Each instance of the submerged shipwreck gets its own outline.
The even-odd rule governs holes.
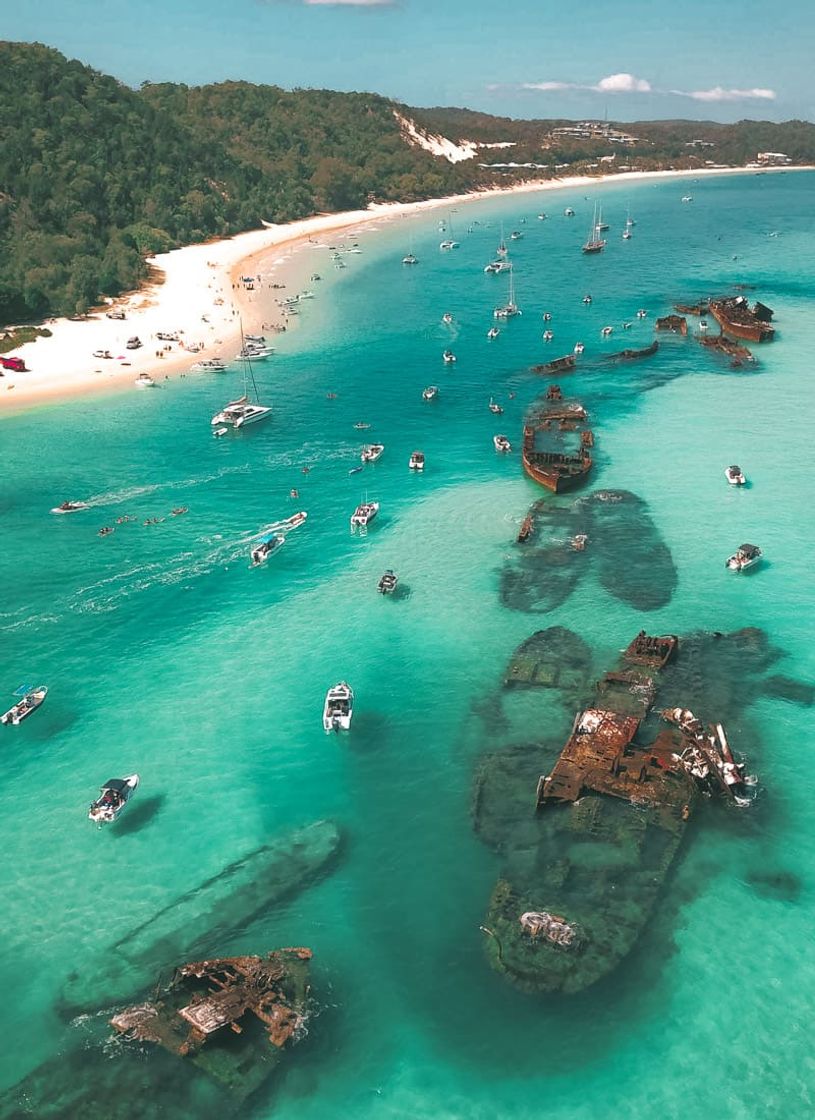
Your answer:
[[[675,635],[651,636],[641,631],[623,652],[618,667],[599,678],[591,704],[577,711],[564,747],[543,774],[540,765],[543,747],[514,749],[489,758],[476,780],[475,825],[484,838],[502,849],[507,863],[492,895],[484,924],[485,947],[493,966],[515,984],[529,991],[579,992],[611,972],[634,946],[652,911],[700,797],[719,794],[738,804],[749,804],[749,780],[733,754],[721,722],[708,727],[687,708],[667,707],[657,714],[655,705],[667,666],[676,657],[680,642]],[[506,684],[533,686],[539,676],[540,647],[545,631],[516,650]],[[550,688],[554,682],[549,672],[540,680]]]
[[[771,323],[774,313],[769,307],[757,301],[751,308],[745,296],[738,296],[711,300],[709,306],[710,313],[718,322],[723,333],[742,339],[759,343],[773,340],[776,330]]]
[[[153,1000],[124,1009],[113,1016],[109,1024],[129,1041],[155,1043],[174,1056],[186,1059],[219,1082],[245,1097],[267,1077],[285,1045],[297,1039],[305,1025],[308,990],[308,966],[313,953],[308,948],[288,948],[269,953],[267,957],[243,956],[188,963],[177,968],[169,985]]]
[[[574,486],[588,474],[593,464],[592,451],[595,437],[588,424],[588,414],[580,402],[547,397],[543,404],[536,405],[525,421],[523,432],[522,461],[525,472],[535,481],[553,492],[560,492]]]
[[[57,1009],[63,1015],[72,1015],[132,999],[150,983],[162,961],[212,951],[220,941],[313,880],[338,854],[341,838],[337,826],[331,821],[321,821],[290,832],[258,848],[172,902],[110,947],[100,968],[80,970],[69,977],[58,998]]]

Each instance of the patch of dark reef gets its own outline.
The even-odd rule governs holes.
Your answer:
[[[642,611],[656,610],[668,604],[677,585],[678,575],[670,552],[649,514],[647,504],[635,494],[625,490],[599,490],[568,505],[557,504],[548,498],[535,502],[529,512],[535,527],[534,537],[515,545],[500,575],[500,600],[510,609],[533,613],[549,613],[567,600],[586,571],[592,570],[605,590],[615,597]]]

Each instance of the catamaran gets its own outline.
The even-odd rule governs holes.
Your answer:
[[[508,260],[504,259],[500,259],[491,262],[484,268],[484,272],[490,274],[498,274],[502,272],[511,270],[512,266]]]
[[[350,730],[353,712],[354,694],[347,682],[342,681],[328,690],[325,700],[323,715],[323,726],[326,733]]]
[[[362,528],[366,528],[370,521],[374,519],[379,512],[380,506],[380,502],[364,502],[357,506],[350,520],[351,528],[353,529],[358,526]]]
[[[514,270],[510,267],[509,284],[509,298],[506,305],[494,309],[494,319],[507,319],[522,314],[515,301],[514,282]]]
[[[212,427],[224,425],[230,426],[237,430],[250,424],[256,423],[269,417],[272,411],[271,406],[264,406],[259,403],[257,389],[249,355],[243,353],[246,348],[242,334],[243,377],[244,383],[244,395],[236,400],[229,402],[224,409],[214,415],[211,420]],[[250,379],[257,404],[250,402],[248,396],[248,383]]]
[[[0,723],[17,726],[43,703],[48,691],[47,686],[41,685],[33,688],[29,685],[24,685],[14,691],[13,695],[21,698],[10,709],[0,716]]]

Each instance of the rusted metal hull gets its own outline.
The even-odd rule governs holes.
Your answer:
[[[754,342],[763,342],[770,341],[774,338],[775,328],[767,322],[759,318],[752,312],[743,306],[737,310],[732,301],[713,301],[710,305],[710,312],[719,324],[723,332],[735,337]]]
[[[590,455],[586,455],[580,464],[559,465],[555,464],[545,467],[536,465],[529,460],[524,449],[522,456],[523,468],[529,477],[553,493],[562,493],[575,487],[586,477],[591,469],[593,462]]]

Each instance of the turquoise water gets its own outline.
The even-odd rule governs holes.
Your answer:
[[[0,953],[3,1033],[0,1086],[10,1086],[63,1048],[73,1032],[53,1014],[53,995],[72,969],[93,970],[107,946],[195,884],[287,827],[332,816],[348,838],[339,867],[317,885],[235,935],[223,952],[305,943],[315,948],[314,989],[322,1014],[252,1115],[305,1120],[544,1115],[571,1120],[599,1117],[809,1116],[815,1084],[810,1038],[815,982],[812,942],[815,817],[808,776],[809,709],[759,694],[728,733],[762,777],[757,804],[741,815],[713,806],[692,836],[660,910],[633,956],[607,981],[578,997],[537,999],[517,994],[486,967],[478,928],[501,861],[474,836],[469,815],[472,775],[481,753],[533,737],[562,739],[570,718],[554,706],[545,721],[518,702],[505,726],[491,718],[504,665],[516,643],[541,626],[567,625],[591,645],[599,671],[642,625],[653,632],[761,626],[784,655],[772,671],[813,681],[810,330],[815,251],[811,212],[815,176],[803,173],[604,187],[604,212],[613,227],[603,256],[580,256],[593,205],[577,190],[484,201],[451,214],[461,248],[443,255],[432,214],[365,236],[343,272],[314,250],[322,285],[275,356],[256,371],[273,420],[233,437],[212,439],[208,419],[230,396],[239,374],[208,375],[38,410],[0,424],[2,688],[43,680],[51,689],[46,705],[19,729],[1,729],[4,935]],[[530,616],[501,606],[498,580],[526,507],[542,493],[521,474],[518,455],[496,456],[491,436],[501,430],[518,444],[523,410],[543,387],[527,366],[570,351],[578,338],[586,344],[582,370],[562,382],[591,409],[598,444],[592,487],[625,487],[642,497],[679,573],[671,604],[646,614],[610,595],[589,575],[558,610]],[[760,349],[757,368],[738,372],[690,341],[667,339],[650,362],[603,366],[595,358],[652,340],[653,318],[671,306],[743,280],[776,311],[777,341]],[[488,342],[492,308],[506,298],[506,279],[482,274],[497,242],[499,220],[525,233],[512,247],[521,317]],[[136,769],[143,778],[133,816],[100,833],[84,817],[99,782]],[[264,569],[249,570],[247,536],[301,507],[310,517]],[[348,740],[323,735],[320,717],[325,688],[344,677],[354,685],[358,707]],[[745,539],[762,545],[767,562],[745,579],[725,572],[723,559]],[[383,510],[365,537],[351,537],[347,518],[366,493]],[[382,460],[354,476],[362,435],[387,445]],[[376,580],[390,566],[409,592],[396,602],[376,595]],[[47,510],[67,497],[91,500],[89,512],[56,519]],[[738,493],[722,477],[727,463],[740,462],[752,484]],[[782,873],[795,888],[772,892],[758,881]],[[126,513],[137,519],[101,539],[96,531]],[[428,456],[423,476],[406,469],[414,447]],[[627,204],[637,222],[631,242],[619,239]],[[552,312],[553,342],[541,342],[543,310]],[[412,245],[421,264],[403,269],[399,260]],[[491,393],[506,407],[499,419],[485,408]],[[421,401],[427,383],[441,386],[437,402]],[[440,361],[448,344],[459,358],[452,370]]]

